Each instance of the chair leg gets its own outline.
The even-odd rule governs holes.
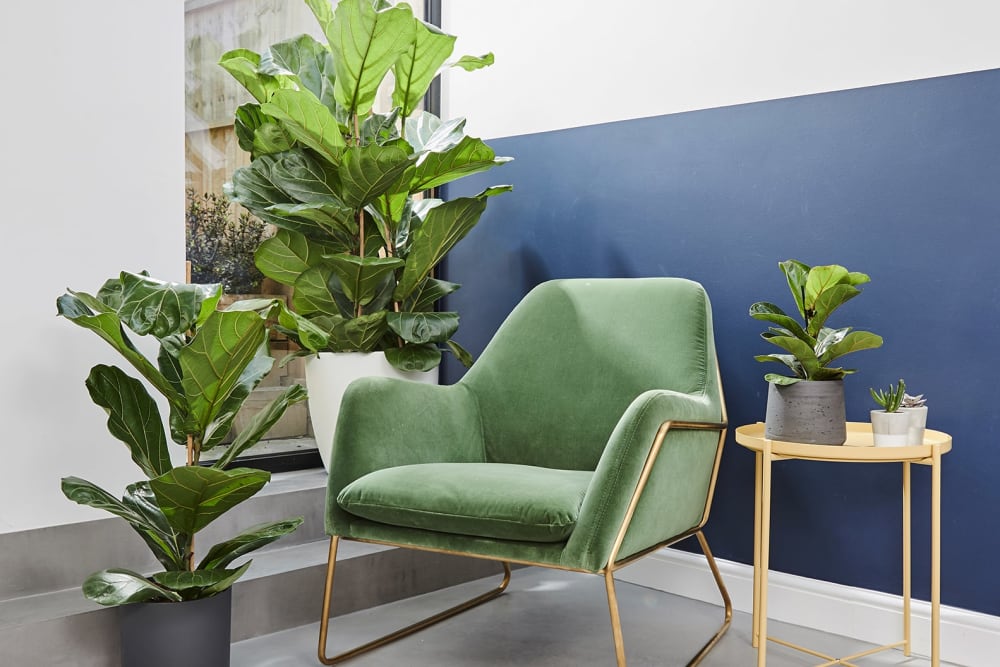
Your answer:
[[[717,584],[724,603],[724,621],[721,627],[713,636],[687,664],[687,667],[694,667],[699,664],[717,643],[729,628],[732,618],[732,603],[729,595],[703,533],[699,530],[696,535]],[[607,569],[604,574],[608,600],[617,663],[617,667],[626,667],[626,661],[619,613],[612,569]]]
[[[619,667],[626,667],[626,663],[620,618],[612,570],[607,568],[604,575],[609,607],[617,665]]]
[[[327,641],[333,583],[339,537],[331,537],[321,619],[318,653],[318,660],[325,665],[332,665],[340,663],[410,635],[497,597],[506,589],[511,577],[510,563],[503,562],[504,578],[498,587],[460,604],[367,643],[334,656],[327,656]]]
[[[699,530],[696,534],[699,543],[711,570],[724,603],[724,621],[722,625],[712,638],[706,643],[695,657],[688,663],[688,667],[693,667],[701,662],[701,661],[718,642],[729,628],[732,618],[732,602],[703,532]]]

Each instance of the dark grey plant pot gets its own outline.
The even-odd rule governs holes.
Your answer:
[[[122,667],[226,667],[230,664],[231,612],[232,588],[210,598],[181,602],[138,603],[121,606],[119,610]]]
[[[825,381],[802,381],[789,385],[778,385],[770,383],[767,403],[765,437],[771,439],[809,444],[842,445],[846,439],[846,419],[843,384],[842,380]]]

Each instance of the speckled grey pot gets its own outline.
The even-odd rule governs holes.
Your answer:
[[[802,381],[789,385],[778,385],[770,383],[767,403],[765,437],[770,439],[810,444],[841,445],[846,441],[846,419],[843,384],[840,380],[830,381]]]

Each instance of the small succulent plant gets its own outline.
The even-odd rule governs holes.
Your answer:
[[[891,385],[886,390],[870,388],[870,393],[875,402],[882,407],[885,411],[890,413],[897,412],[901,406],[904,399],[906,386],[904,380],[900,379],[898,383]]]
[[[904,392],[900,407],[905,408],[914,408],[926,406],[926,400],[922,394],[914,396]]]

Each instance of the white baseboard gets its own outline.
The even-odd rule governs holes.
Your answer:
[[[902,600],[899,596],[771,571],[768,578],[768,618],[877,644],[898,641],[902,635]],[[718,589],[702,555],[665,548],[619,571],[616,579],[714,604],[720,604]],[[1000,664],[1000,617],[942,605],[940,629],[943,661],[967,667],[981,667]],[[735,611],[751,613],[753,570],[751,565],[717,559],[718,566],[731,596]],[[912,630],[913,652],[925,656],[930,654],[930,603],[912,599]]]

